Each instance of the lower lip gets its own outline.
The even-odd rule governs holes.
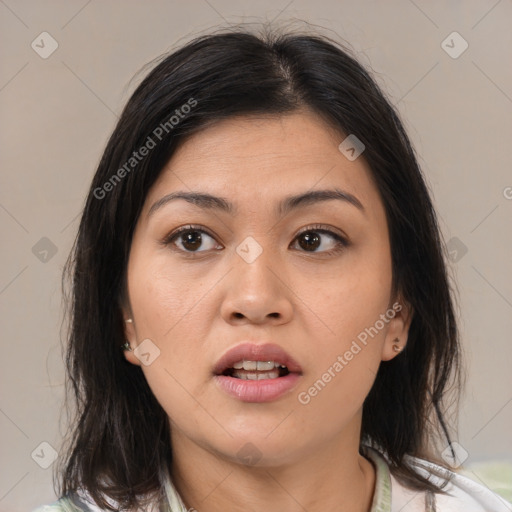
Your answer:
[[[216,382],[227,394],[244,402],[257,402],[261,403],[275,400],[287,393],[296,385],[301,375],[294,373],[289,373],[288,375],[272,379],[254,380],[245,380],[227,376],[219,375],[215,376]]]

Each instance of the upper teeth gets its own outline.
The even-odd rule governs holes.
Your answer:
[[[259,370],[268,371],[279,367],[286,368],[286,366],[278,362],[272,361],[256,361],[243,360],[236,362],[233,366],[234,369],[242,369],[251,371],[252,370]]]

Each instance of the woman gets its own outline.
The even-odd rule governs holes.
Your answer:
[[[259,36],[241,30],[200,37],[162,59],[132,95],[110,139],[92,183],[68,268],[72,278],[72,314],[67,365],[77,404],[77,416],[61,472],[60,501],[40,510],[109,510],[288,511],[509,510],[506,503],[487,489],[450,471],[437,454],[451,448],[443,401],[448,391],[459,387],[459,342],[436,217],[411,145],[398,116],[369,75],[340,44],[325,37],[269,32]]]

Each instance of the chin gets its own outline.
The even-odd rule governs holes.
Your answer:
[[[214,445],[213,448],[218,454],[221,457],[238,464],[249,467],[276,467],[288,464],[301,458],[304,447],[304,442],[297,444],[297,436],[291,436],[283,429],[284,435],[280,436],[275,433],[268,435],[273,429],[264,432],[260,431],[254,433],[245,431],[242,435],[237,435],[232,432],[234,438],[229,438],[222,446]]]

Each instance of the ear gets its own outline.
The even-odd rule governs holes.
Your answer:
[[[133,351],[137,344],[137,338],[136,327],[130,309],[126,307],[122,307],[122,314],[124,322],[124,335],[126,342],[128,342],[132,350],[123,350],[126,360],[135,365],[140,366],[141,364],[140,360],[134,355]]]
[[[394,316],[390,320],[383,347],[382,348],[381,361],[388,361],[399,355],[405,348],[407,342],[408,334],[413,315],[412,307],[405,301],[399,297],[388,310],[390,315],[394,312]]]

